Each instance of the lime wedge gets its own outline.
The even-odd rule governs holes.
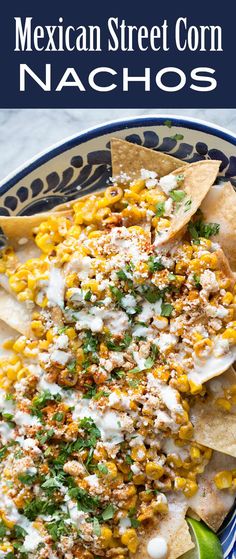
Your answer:
[[[182,555],[180,559],[223,559],[223,555],[221,546],[218,537],[203,523],[199,521],[195,520],[191,518],[187,518],[188,523],[190,528],[191,536],[195,544],[195,548]]]

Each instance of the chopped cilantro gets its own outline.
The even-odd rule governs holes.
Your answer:
[[[200,288],[201,286],[200,280],[200,276],[198,274],[194,273],[193,277],[195,284],[196,288]]]
[[[130,278],[128,274],[132,273],[132,268],[130,265],[126,265],[124,269],[119,270],[116,274],[118,278],[119,279],[127,283],[129,287],[132,287],[133,283],[132,279]]]
[[[156,216],[158,217],[162,217],[165,213],[165,202],[163,201],[164,202],[159,202],[156,206]]]
[[[50,428],[52,429],[41,431],[39,431],[36,435],[37,439],[39,440],[40,444],[45,444],[52,436],[53,438],[54,433],[54,429]]]
[[[7,451],[7,446],[3,446],[0,450],[0,460],[4,457]]]
[[[55,401],[60,402],[61,400],[61,396],[59,393],[55,394],[51,394],[49,390],[45,390],[33,399],[31,408],[30,409],[32,415],[35,415],[41,418],[42,418],[42,414],[41,410],[45,407],[49,401]]]
[[[170,197],[171,197],[173,201],[178,203],[182,201],[186,196],[186,192],[185,192],[182,190],[172,190],[170,193]]]
[[[172,126],[172,121],[168,119],[166,120],[165,120],[163,124],[169,128],[173,127]]]
[[[106,508],[102,513],[102,519],[105,521],[111,520],[115,514],[116,508],[113,504],[109,504]]]
[[[110,393],[104,390],[101,390],[97,392],[96,393],[94,397],[94,400],[98,400],[102,397],[108,397]]]
[[[140,524],[140,523],[136,517],[136,510],[135,508],[131,508],[129,512],[129,518],[131,522],[131,526],[134,528],[138,528]]]
[[[59,480],[55,477],[49,477],[42,483],[41,488],[44,489],[54,489],[59,488],[61,484]]]
[[[174,306],[169,303],[162,303],[161,310],[161,316],[166,317],[167,317],[171,316]]]
[[[98,340],[90,331],[86,331],[84,336],[83,345],[83,349],[84,353],[92,353],[97,351],[98,344]]]
[[[83,395],[83,399],[90,399],[94,397],[96,395],[97,391],[97,385],[95,384],[91,385],[87,384],[83,385],[88,388],[86,392]]]
[[[133,387],[131,388],[136,388],[139,384],[140,383],[140,379],[129,379],[128,382],[129,386]]]
[[[106,341],[107,348],[110,350],[117,351],[122,351],[127,348],[130,344],[132,340],[132,336],[130,334],[126,333],[123,338],[120,342],[116,342],[116,341],[109,338]]]
[[[29,486],[33,484],[36,478],[36,474],[30,474],[30,473],[26,471],[27,472],[18,474],[18,478],[20,482],[26,485],[30,485]]]
[[[58,334],[60,335],[64,333],[68,328],[68,326],[65,326],[58,329]]]
[[[76,359],[74,359],[67,364],[67,368],[70,373],[74,373],[76,370],[76,363],[77,365]]]
[[[69,489],[68,494],[71,498],[76,499],[78,509],[84,512],[93,512],[99,507],[100,503],[99,499],[97,496],[93,496],[83,489],[79,487],[73,487]]]
[[[23,509],[24,514],[28,519],[33,521],[34,520],[40,515],[51,515],[57,511],[58,509],[58,503],[57,503],[53,500],[49,499],[45,500],[37,498],[34,497],[32,501],[28,501],[25,505]]]
[[[108,469],[106,465],[101,463],[102,464],[98,464],[97,467],[98,469],[101,473],[106,475],[107,473],[108,475]]]
[[[181,134],[175,134],[174,136],[170,137],[172,139],[177,141],[185,139],[183,138],[185,137]]]
[[[109,287],[112,295],[113,295],[115,299],[119,304],[124,295],[122,291],[120,290],[115,286],[110,285]]]
[[[218,234],[220,229],[220,225],[216,223],[209,223],[205,222],[200,219],[194,222],[191,221],[188,225],[188,231],[192,240],[196,243],[194,244],[199,244],[200,240],[199,242],[200,237],[203,237],[208,239],[212,236]]]
[[[64,413],[62,412],[57,412],[53,415],[52,419],[59,422],[63,421],[64,417]]]
[[[89,301],[90,301],[92,296],[92,292],[90,289],[85,293],[84,300],[88,302]]]
[[[93,533],[97,536],[99,537],[101,533],[101,529],[100,526],[99,521],[95,516],[93,519]]]
[[[164,268],[163,263],[162,265],[161,259],[154,256],[150,256],[147,263],[148,263],[148,265],[149,271],[153,273],[153,272],[163,270]]]
[[[132,465],[134,461],[130,455],[131,454],[127,454],[125,457],[125,462],[130,465]]]
[[[185,210],[184,208],[184,212],[186,212],[190,209],[192,204],[192,200],[190,198],[185,202],[184,206]]]
[[[70,525],[66,521],[68,517],[65,514],[61,513],[59,517],[54,520],[50,521],[47,521],[47,530],[50,535],[55,543],[62,536],[64,536],[69,535],[70,531]]]
[[[0,538],[1,538],[5,537],[7,533],[7,529],[4,523],[2,522],[4,521],[0,521]]]
[[[154,304],[155,303],[161,298],[161,293],[159,289],[154,287],[144,287],[143,292],[143,294],[146,300],[149,302]]]
[[[3,419],[7,421],[11,421],[13,418],[14,417],[13,414],[4,412],[2,414]]]

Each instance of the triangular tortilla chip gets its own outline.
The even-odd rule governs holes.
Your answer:
[[[216,379],[207,383],[207,397],[196,402],[191,408],[190,416],[194,427],[194,432],[193,437],[195,441],[208,447],[230,455],[236,457],[236,407],[230,412],[223,411],[216,405],[216,399],[224,397],[224,390],[236,384],[236,374],[232,366],[229,370]]]
[[[160,519],[157,519],[155,526],[145,527],[145,531],[140,539],[140,545],[135,555],[130,555],[134,559],[150,559],[150,558],[147,552],[147,546],[150,540],[158,536],[162,537],[166,540],[168,547],[168,552],[167,559],[176,559],[186,552],[194,547],[190,534],[190,532],[185,517],[187,507],[186,502],[177,494],[168,496],[169,512]]]
[[[171,239],[176,236],[177,233],[183,229],[200,206],[217,176],[219,169],[220,162],[215,160],[204,160],[190,164],[187,166],[181,167],[171,173],[171,175],[177,176],[179,175],[183,176],[183,181],[181,184],[181,190],[187,194],[179,204],[178,208],[170,220],[170,227],[161,234],[157,235],[155,241],[156,246],[160,245],[167,242]]]
[[[30,329],[33,306],[33,303],[28,305],[17,300],[11,294],[7,293],[4,289],[0,288],[0,320],[4,321],[5,323],[18,332],[27,336],[31,335],[30,334]]]
[[[39,225],[50,217],[64,217],[68,218],[72,215],[70,209],[62,212],[45,212],[33,215],[27,216],[0,216],[0,225],[6,237],[11,243],[14,248],[19,248],[19,241],[33,238],[33,229]]]
[[[231,267],[233,271],[236,271],[236,193],[230,182],[212,186],[203,202],[202,201],[201,207],[205,220],[208,222],[218,223],[220,226],[219,234],[213,237],[222,247],[229,261]]]
[[[230,470],[236,468],[236,459],[225,454],[221,453],[215,451],[203,474],[198,477],[198,492],[189,501],[189,506],[212,530],[216,532],[220,527],[231,508],[234,502],[235,495],[227,490],[218,490],[215,485],[214,480],[216,473],[223,470]]]
[[[157,173],[158,177],[164,176],[172,172],[180,166],[187,166],[187,163],[182,162],[178,159],[164,153],[134,144],[120,139],[115,138],[111,140],[112,166],[112,176],[117,177],[123,174],[133,180],[139,178],[142,167],[143,168]]]
[[[3,357],[7,356],[11,354],[10,350],[6,349],[2,347],[4,342],[9,339],[12,338],[16,338],[20,335],[19,334],[16,330],[13,329],[0,319],[0,356]]]

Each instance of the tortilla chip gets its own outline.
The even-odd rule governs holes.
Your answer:
[[[147,546],[150,539],[160,536],[164,538],[168,545],[168,551],[167,559],[176,559],[186,552],[194,547],[190,534],[190,532],[185,517],[187,506],[185,501],[181,499],[181,497],[175,494],[168,497],[169,510],[168,514],[162,516],[161,520],[157,520],[155,526],[145,528],[145,532],[140,539],[140,545],[135,555],[130,555],[135,559],[150,559],[147,550]]]
[[[69,218],[71,215],[71,211],[67,210],[62,212],[45,212],[33,215],[27,216],[0,216],[0,225],[6,238],[10,241],[13,247],[19,248],[19,240],[25,239],[31,239],[33,236],[33,229],[39,225],[45,220],[46,220],[50,217],[64,216]]]
[[[220,226],[219,234],[213,237],[222,247],[229,261],[231,267],[233,271],[236,271],[236,193],[230,182],[212,186],[203,202],[202,201],[201,207],[205,220],[208,222],[218,223]]]
[[[192,406],[190,414],[191,420],[194,426],[194,433],[193,437],[195,441],[208,447],[236,458],[236,405],[231,412],[221,411],[216,403],[216,399],[224,396],[224,390],[236,384],[236,374],[232,366],[229,370],[216,379],[207,383],[207,397],[198,401]]]
[[[7,325],[16,330],[17,332],[30,337],[30,327],[31,323],[32,311],[31,304],[28,306],[14,298],[11,294],[7,293],[4,289],[0,288],[0,320],[4,321]]]
[[[139,178],[142,167],[143,168],[157,173],[158,177],[164,176],[178,169],[180,165],[185,168],[187,164],[174,157],[161,152],[137,145],[120,139],[115,138],[111,140],[112,166],[112,173],[113,177],[117,177],[123,174],[133,180]]]
[[[167,242],[174,237],[179,231],[183,230],[186,225],[190,220],[200,206],[202,202],[216,178],[218,174],[220,162],[215,160],[203,160],[180,168],[179,168],[170,174],[175,176],[182,175],[183,177],[183,183],[181,184],[181,188],[186,194],[185,198],[180,202],[177,210],[174,215],[170,220],[171,224],[168,230],[156,236],[155,245],[157,246]]]
[[[203,474],[198,477],[198,491],[189,501],[189,507],[215,532],[219,529],[225,518],[233,505],[235,496],[227,490],[218,490],[215,485],[214,478],[218,471],[236,469],[236,459],[225,454],[214,451],[212,457]]]
[[[2,347],[5,341],[11,338],[15,338],[19,336],[19,333],[4,322],[0,319],[0,356],[3,357],[10,355],[12,355],[11,351]]]

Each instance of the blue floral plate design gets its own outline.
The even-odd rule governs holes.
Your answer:
[[[0,182],[0,215],[29,215],[54,208],[56,205],[102,189],[111,175],[111,162],[110,141],[113,136],[159,151],[167,153],[189,163],[207,158],[220,160],[220,180],[231,181],[236,188],[236,136],[227,130],[204,121],[171,115],[147,115],[114,121],[88,130],[77,135],[66,139],[40,154]],[[228,516],[219,534],[225,559],[236,559],[236,508]]]

